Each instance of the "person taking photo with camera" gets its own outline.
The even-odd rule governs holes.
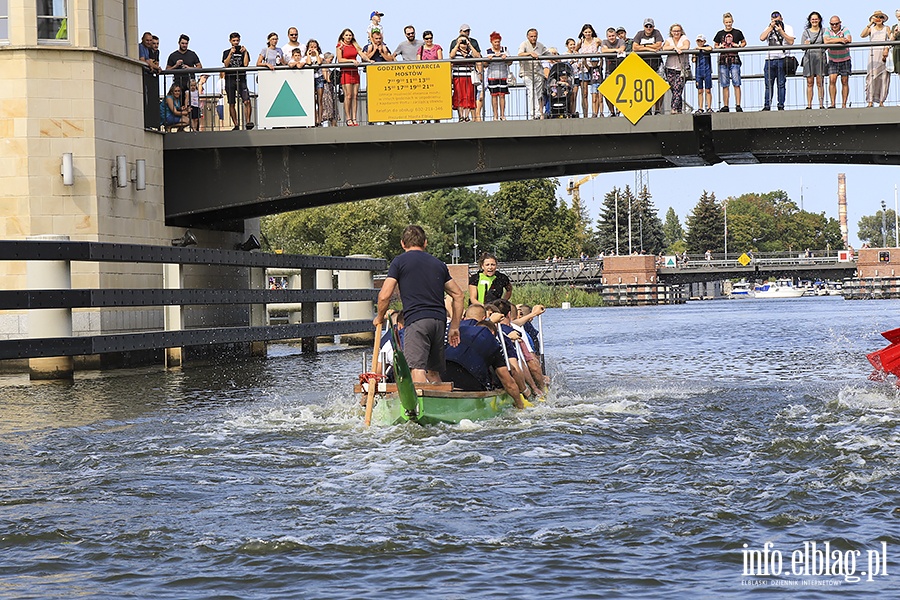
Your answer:
[[[765,94],[763,111],[771,111],[772,92],[773,84],[777,84],[777,110],[784,110],[786,93],[786,81],[785,58],[788,54],[783,50],[769,50],[764,66]],[[760,41],[766,41],[769,46],[778,47],[793,45],[795,39],[792,27],[785,24],[780,11],[772,11],[770,25],[760,34]]]

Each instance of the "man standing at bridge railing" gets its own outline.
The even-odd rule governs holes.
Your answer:
[[[526,40],[522,42],[518,50],[518,56],[532,58],[532,60],[520,62],[520,72],[523,77],[526,94],[526,106],[532,119],[541,119],[545,116],[543,111],[544,73],[541,58],[548,54],[548,50],[542,43],[538,42],[538,31],[533,28],[527,31]]]
[[[769,50],[764,66],[765,88],[765,94],[763,111],[770,111],[773,92],[773,85],[777,85],[777,110],[785,110],[786,88],[786,80],[785,59],[787,55],[785,50]],[[793,45],[795,39],[792,27],[784,23],[782,16],[779,11],[773,11],[771,15],[770,25],[760,34],[760,41],[767,41],[769,46],[778,47]]]
[[[849,95],[849,77],[852,71],[850,49],[846,46],[852,42],[852,36],[848,29],[842,26],[841,18],[835,15],[830,18],[830,27],[824,34],[824,42],[829,45],[828,54],[829,94],[831,103],[830,108],[836,108],[837,86],[837,78],[841,77],[842,95],[842,108],[847,108]]]

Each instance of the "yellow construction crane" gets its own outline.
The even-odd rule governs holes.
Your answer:
[[[585,239],[584,231],[586,224],[583,220],[582,212],[582,208],[580,196],[580,187],[600,175],[596,173],[587,175],[576,181],[570,177],[566,190],[568,194],[572,196],[572,209],[578,220],[578,227],[575,236],[580,250],[583,248]]]
[[[573,208],[580,219],[581,211],[580,190],[580,186],[584,185],[599,175],[598,173],[586,175],[577,181],[571,178],[570,178],[566,189],[567,193],[572,196]]]

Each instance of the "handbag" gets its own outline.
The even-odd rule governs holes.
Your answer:
[[[689,81],[693,80],[693,76],[690,65],[688,61],[688,57],[685,55],[681,55],[680,60],[680,65],[681,75],[684,81]]]
[[[338,94],[337,94],[339,102],[343,103],[345,99],[345,93],[343,87],[344,86],[339,86],[338,89]]]
[[[792,55],[787,55],[784,60],[784,64],[785,72],[786,76],[795,76],[797,72],[798,68],[798,62],[796,57]]]
[[[473,67],[470,75],[472,83],[475,87],[480,86],[481,80],[480,73]]]

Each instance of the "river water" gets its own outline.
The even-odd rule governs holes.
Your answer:
[[[665,307],[551,310],[543,317],[554,392],[537,407],[471,426],[364,428],[349,389],[360,368],[363,350],[331,351],[306,358],[289,346],[273,346],[267,360],[166,372],[156,369],[79,374],[73,384],[30,384],[19,375],[0,380],[0,598],[561,598],[665,598],[742,597],[789,588],[799,598],[897,596],[900,566],[900,404],[894,382],[871,382],[865,353],[886,345],[878,332],[898,326],[900,302],[824,299],[712,301]]]

